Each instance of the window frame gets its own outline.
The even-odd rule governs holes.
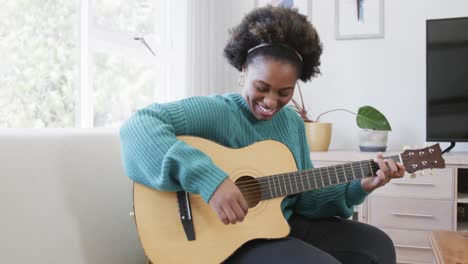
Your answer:
[[[101,52],[113,55],[125,56],[140,61],[145,65],[158,66],[160,71],[156,73],[158,77],[154,85],[155,89],[153,101],[165,102],[185,97],[187,93],[186,89],[187,55],[187,39],[183,33],[187,31],[187,9],[185,0],[176,1],[172,0],[152,0],[154,6],[162,6],[154,12],[155,22],[155,31],[160,33],[150,36],[159,41],[150,43],[152,50],[156,52],[156,57],[138,40],[133,39],[137,37],[148,37],[146,36],[134,36],[129,33],[109,30],[94,24],[92,6],[89,0],[78,0],[78,30],[79,34],[78,57],[78,65],[79,71],[75,115],[75,128],[94,128],[93,82],[92,69],[92,52]],[[171,87],[182,87],[178,89],[171,89]]]

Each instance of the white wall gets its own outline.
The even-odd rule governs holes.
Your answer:
[[[318,113],[335,108],[345,108],[356,111],[361,105],[371,105],[382,111],[390,121],[393,131],[389,137],[389,149],[400,150],[403,145],[422,146],[425,142],[425,96],[426,92],[425,57],[425,19],[468,16],[468,1],[460,0],[385,0],[385,39],[351,40],[335,40],[335,1],[325,0],[313,0],[313,22],[319,32],[324,45],[324,53],[322,57],[322,76],[314,80],[303,89],[308,108],[315,118]],[[343,112],[335,112],[324,116],[323,121],[331,121],[334,127],[331,148],[357,148],[357,130],[354,116]],[[468,150],[468,143],[458,143],[455,150]]]

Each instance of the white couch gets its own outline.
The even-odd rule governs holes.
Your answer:
[[[1,177],[0,190],[0,263],[14,264],[19,263],[51,264],[60,263],[110,263],[115,264],[144,263],[144,255],[138,240],[133,219],[129,216],[132,206],[132,183],[124,174],[121,161],[118,130],[80,129],[1,129],[0,134],[0,173]]]

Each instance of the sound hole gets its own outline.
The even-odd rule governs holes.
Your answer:
[[[258,181],[254,178],[250,176],[242,176],[235,181],[235,183],[238,187],[242,193],[246,200],[248,204],[248,207],[251,208],[257,205],[261,200],[261,187]]]

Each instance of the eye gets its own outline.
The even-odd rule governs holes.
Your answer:
[[[283,97],[287,97],[290,96],[290,92],[281,92],[280,91],[279,96]]]
[[[257,86],[256,87],[257,91],[262,92],[267,92],[268,90],[268,88]]]

